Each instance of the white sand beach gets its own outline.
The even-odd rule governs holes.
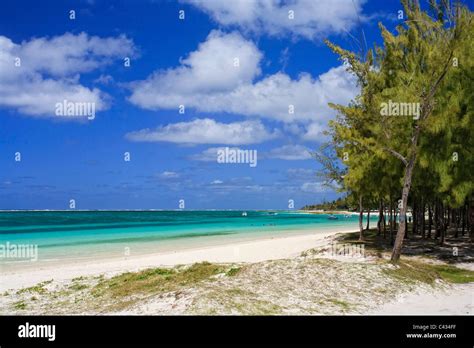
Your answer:
[[[34,263],[30,263],[23,268],[19,268],[12,271],[1,272],[0,292],[3,291],[31,286],[40,282],[52,279],[60,282],[67,281],[79,276],[93,276],[103,274],[107,276],[130,271],[137,271],[147,268],[153,267],[183,265],[206,261],[217,263],[227,263],[254,262],[295,257],[306,250],[320,246],[326,243],[325,238],[343,232],[352,232],[354,229],[342,230],[338,228],[315,232],[316,231],[296,231],[297,235],[291,236],[287,233],[283,236],[268,237],[256,236],[254,240],[244,241],[237,241],[230,239],[227,243],[223,240],[217,245],[192,247],[180,247],[177,243],[175,248],[168,251],[152,254],[123,257],[114,257],[89,261],[73,261],[67,260],[60,264],[56,262],[35,268]]]
[[[349,314],[368,315],[427,314],[472,315],[474,310],[473,298],[474,283],[456,284],[437,280],[433,283],[417,280],[423,277],[423,269],[414,269],[418,276],[400,279],[397,271],[398,267],[387,262],[387,256],[368,254],[363,258],[335,255],[327,252],[339,232],[354,232],[337,229],[322,232],[308,231],[294,235],[260,237],[254,240],[239,241],[231,240],[215,245],[178,248],[153,254],[99,259],[92,261],[69,261],[59,265],[55,263],[34,269],[27,267],[1,273],[0,292],[0,314],[110,314],[131,315],[229,314],[305,314],[318,315]],[[207,279],[185,286],[163,290],[157,288],[149,293],[133,293],[132,297],[118,298],[112,295],[94,295],[94,288],[102,282],[112,281],[114,276],[128,272],[136,272],[152,268],[185,265],[183,269],[196,263],[205,261],[224,266],[223,270]],[[228,276],[231,269],[237,270],[237,275]],[[471,268],[471,263],[459,266]]]
[[[453,286],[448,289],[440,289],[430,292],[426,292],[404,293],[396,299],[381,306],[368,313],[370,315],[453,315],[474,315],[474,283],[458,284]]]

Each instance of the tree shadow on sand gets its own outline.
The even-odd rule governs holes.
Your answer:
[[[474,243],[471,242],[467,233],[463,237],[460,232],[456,238],[454,235],[454,231],[450,230],[442,246],[438,238],[434,238],[435,232],[433,229],[431,238],[422,238],[420,235],[409,233],[403,244],[402,255],[413,256],[421,256],[430,257],[448,263],[467,263],[474,262]],[[346,243],[363,243],[366,250],[377,255],[381,258],[383,253],[388,253],[392,251],[393,245],[391,241],[389,232],[387,230],[384,238],[382,232],[379,236],[376,229],[371,229],[364,232],[364,240],[359,242],[359,233],[349,233],[338,237],[338,241]]]

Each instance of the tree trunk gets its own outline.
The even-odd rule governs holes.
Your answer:
[[[418,210],[417,211],[418,206],[415,198],[414,200],[413,198],[412,220],[413,222],[412,228],[412,232],[414,236],[417,232],[417,228],[418,214],[417,216]],[[408,231],[407,232],[408,234]]]
[[[390,212],[389,216],[390,232],[390,245],[393,245],[393,234],[394,230],[393,225],[394,221],[393,206],[393,202],[391,199],[390,204]]]
[[[458,234],[459,218],[458,209],[454,209],[453,212],[454,225],[455,229],[454,237],[457,238],[458,238]]]
[[[359,223],[360,235],[359,240],[362,241],[364,240],[363,233],[363,209],[362,200],[362,196],[360,196],[359,199],[359,211],[360,209],[359,218]]]
[[[468,216],[469,234],[471,243],[474,242],[474,201],[471,200],[469,203]]]
[[[448,231],[452,228],[453,222],[453,211],[448,205],[446,208],[447,215],[446,224],[445,236],[446,236]]]
[[[421,235],[422,239],[425,239],[425,203],[422,197],[421,202],[421,211],[420,215],[421,219]]]
[[[440,203],[441,216],[441,225],[440,242],[440,246],[443,246],[444,244],[447,226],[448,226],[449,218],[449,209],[448,212],[448,219],[446,219],[446,212],[444,207],[442,203]]]
[[[461,235],[464,236],[465,232],[466,223],[467,211],[467,205],[465,204],[462,209],[462,228]]]
[[[370,220],[370,209],[368,209],[367,220],[366,228],[367,232],[369,230]]]
[[[428,224],[428,236],[427,234],[428,239],[431,239],[431,235],[432,221],[432,211],[431,206],[432,205],[428,204],[428,211],[429,215]]]
[[[407,203],[412,181],[413,171],[415,164],[416,156],[416,152],[415,152],[405,168],[404,181],[402,192],[402,203],[400,211],[400,219],[405,218],[407,210]],[[406,230],[404,221],[400,221],[391,258],[391,262],[398,262],[401,254],[402,246],[405,235]],[[416,145],[419,132],[419,127],[417,130],[414,141]]]
[[[383,217],[383,202],[380,198],[379,203],[379,215],[377,223],[377,236],[380,236],[381,234],[381,225]]]
[[[406,231],[405,235],[405,239],[409,239],[408,232],[408,223],[407,214],[405,214],[404,219],[400,220],[403,221],[404,221],[405,227],[405,231]]]

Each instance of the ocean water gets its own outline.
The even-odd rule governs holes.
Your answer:
[[[221,242],[230,238],[246,240],[260,236],[273,236],[296,233],[310,229],[316,232],[336,228],[346,229],[353,227],[356,231],[358,224],[358,217],[354,215],[347,217],[337,214],[338,220],[330,220],[327,215],[285,211],[131,211],[14,211],[0,213],[0,245],[22,245],[37,246],[38,261],[56,261],[66,259],[79,259],[113,255],[118,256],[143,254],[172,249],[177,246],[205,245]],[[29,262],[28,257],[18,258],[0,257],[0,264],[16,262]]]

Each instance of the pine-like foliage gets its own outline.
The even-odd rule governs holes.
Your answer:
[[[396,202],[401,222],[406,214],[409,201],[414,194],[428,201],[436,200],[453,208],[462,206],[473,194],[474,157],[472,153],[474,137],[474,22],[472,12],[464,6],[443,1],[439,4],[432,0],[429,11],[422,11],[417,1],[402,0],[406,18],[393,34],[379,23],[384,45],[369,50],[364,57],[328,42],[328,46],[338,55],[349,71],[357,77],[361,92],[349,106],[331,105],[337,112],[337,118],[329,124],[330,143],[325,146],[331,148],[343,167],[331,166],[339,171],[327,170],[325,175],[334,180],[339,177],[339,187],[369,206],[380,200]],[[398,261],[405,232],[405,224],[400,222],[391,260]],[[390,111],[386,104],[398,105],[399,109]]]

